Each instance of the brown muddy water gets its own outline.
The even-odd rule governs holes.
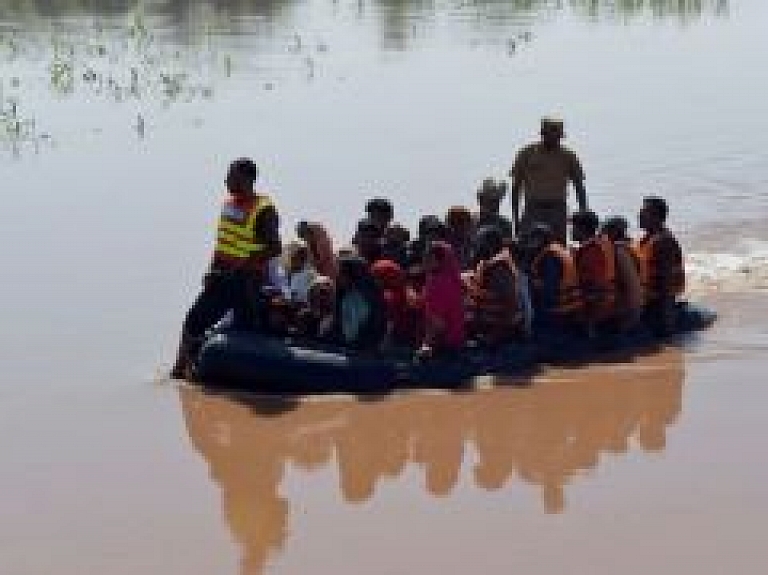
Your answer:
[[[761,0],[635,1],[359,1],[173,2],[0,2],[0,183],[2,187],[0,339],[0,575],[34,574],[483,573],[764,574],[768,568],[768,468],[765,371],[768,366],[768,125],[765,115],[768,4]],[[592,204],[598,211],[632,214],[648,190],[666,195],[689,254],[692,296],[718,308],[722,318],[712,330],[635,360],[544,372],[524,381],[481,382],[477,391],[458,393],[404,393],[384,398],[326,397],[289,401],[213,396],[165,380],[178,327],[206,264],[223,172],[232,156],[255,157],[282,210],[287,238],[296,219],[307,215],[325,220],[339,237],[347,236],[368,195],[385,193],[395,201],[399,220],[413,225],[420,214],[471,201],[478,180],[504,174],[517,148],[534,137],[540,114],[564,115],[571,145],[583,157]]]

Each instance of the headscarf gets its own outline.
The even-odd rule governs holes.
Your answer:
[[[393,324],[393,330],[396,336],[405,328],[409,320],[408,311],[407,279],[404,271],[398,264],[391,260],[378,260],[371,268],[371,273],[377,281],[382,290],[388,318]]]
[[[428,271],[424,290],[425,312],[427,317],[438,317],[445,325],[445,344],[451,347],[462,347],[465,339],[465,320],[463,300],[463,288],[460,266],[453,249],[447,242],[437,241],[430,244],[429,251],[434,255],[437,262],[437,269]]]
[[[333,244],[330,236],[325,228],[322,224],[314,222],[309,222],[306,224],[307,234],[306,241],[310,251],[313,266],[319,274],[335,279],[337,272],[337,263],[334,253]]]
[[[399,291],[405,292],[406,280],[406,275],[402,268],[395,262],[391,260],[384,259],[376,262],[371,266],[371,273],[378,282],[383,290],[396,292]]]

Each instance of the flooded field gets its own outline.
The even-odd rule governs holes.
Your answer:
[[[216,574],[293,573],[675,573],[761,575],[768,567],[764,537],[768,504],[768,457],[763,447],[768,305],[768,134],[765,118],[767,4],[758,0],[610,1],[392,0],[0,2],[0,169],[4,220],[0,232],[3,268],[0,400],[0,574]],[[569,142],[584,162],[591,204],[600,212],[634,215],[645,192],[666,195],[688,255],[692,296],[717,308],[722,317],[714,329],[665,350],[617,363],[544,371],[521,381],[483,382],[475,392],[406,393],[384,398],[329,397],[286,400],[213,396],[165,378],[181,320],[206,268],[225,167],[234,156],[252,155],[280,206],[286,239],[305,215],[326,221],[340,241],[348,237],[369,195],[388,195],[395,203],[397,219],[412,227],[422,213],[442,213],[450,204],[472,204],[478,181],[506,174],[516,150],[536,136],[539,116],[563,115]]]

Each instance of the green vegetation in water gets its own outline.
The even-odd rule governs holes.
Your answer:
[[[708,11],[719,14],[728,13],[730,0],[459,0],[459,5],[481,7],[485,5],[505,6],[509,11],[532,12],[564,8],[568,6],[595,15],[617,14],[634,15],[649,13],[659,17],[676,16],[695,16]],[[113,17],[144,10],[144,2],[135,0],[114,0],[110,2],[94,2],[90,0],[57,0],[52,2],[41,0],[0,0],[0,20],[59,18],[86,14]],[[296,0],[249,0],[243,1],[217,0],[214,7],[234,17],[240,16],[259,15],[274,20],[286,6],[297,4]],[[193,20],[212,13],[208,2],[193,0],[181,3],[170,0],[156,0],[151,3],[153,13],[167,15],[180,26],[188,27]],[[372,4],[399,10],[426,9],[441,10],[447,8],[443,3],[421,0],[372,0]],[[138,22],[137,31],[141,29],[146,20]]]
[[[569,0],[572,7],[594,19],[602,19],[613,16],[626,20],[650,15],[656,19],[678,18],[683,23],[700,18],[705,14],[712,14],[716,16],[726,16],[729,12],[729,0]]]
[[[58,97],[134,104],[130,118],[142,118],[133,125],[137,134],[145,135],[158,103],[164,109],[174,104],[213,99],[221,82],[231,79],[238,70],[249,70],[261,76],[260,84],[265,91],[276,90],[285,76],[312,81],[318,74],[322,57],[329,52],[329,44],[293,27],[289,8],[300,4],[300,0],[271,0],[238,2],[219,0],[214,4],[192,0],[182,3],[165,0],[118,0],[106,3],[77,0],[0,0],[0,72],[6,88],[15,89],[13,105],[1,98],[3,141],[22,140],[33,132],[34,118],[19,115],[26,94],[39,90],[42,69],[46,88]],[[407,50],[409,40],[427,35],[433,15],[444,12],[473,23],[471,45],[485,45],[514,57],[532,38],[531,26],[535,19],[566,11],[592,19],[676,18],[687,24],[705,15],[728,15],[729,0],[442,0],[362,0],[355,6],[359,17],[369,16],[380,24],[384,49]],[[230,42],[246,44],[237,52],[249,61],[237,66],[232,55]]]
[[[50,142],[50,136],[46,134],[41,134],[37,132],[35,119],[24,116],[20,111],[18,101],[14,98],[5,98],[2,82],[0,85],[0,149],[10,151],[14,157],[19,156],[26,149],[30,148],[37,153],[42,145]]]
[[[231,77],[234,66],[232,56],[218,49],[208,29],[199,35],[197,44],[181,46],[160,40],[148,21],[141,3],[135,9],[118,19],[81,23],[54,21],[37,26],[19,26],[0,28],[0,61],[4,64],[0,76],[0,87],[14,89],[12,99],[0,89],[0,135],[3,144],[9,144],[17,155],[22,149],[19,143],[35,141],[35,118],[21,116],[20,111],[24,96],[40,88],[42,78],[53,94],[62,99],[81,95],[91,101],[95,96],[106,101],[120,103],[131,101],[139,107],[138,120],[134,127],[139,136],[143,136],[149,123],[145,121],[159,102],[162,108],[178,103],[213,99],[215,82]]]

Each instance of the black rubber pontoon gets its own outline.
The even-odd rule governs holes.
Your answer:
[[[648,334],[637,334],[629,338],[592,341],[584,338],[559,338],[542,345],[525,344],[493,352],[481,349],[468,349],[454,357],[417,362],[406,356],[362,356],[340,350],[309,347],[276,338],[243,331],[226,331],[214,334],[203,344],[196,367],[196,378],[205,385],[259,392],[297,394],[346,392],[359,393],[385,392],[398,388],[456,388],[481,375],[518,375],[534,368],[541,362],[586,361],[604,352],[631,351],[660,342]],[[685,303],[680,306],[678,334],[689,333],[709,327],[716,318],[716,313],[699,306]]]

